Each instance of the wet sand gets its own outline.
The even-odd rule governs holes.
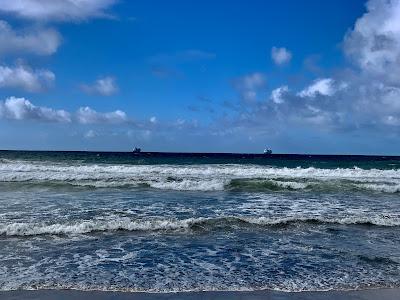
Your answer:
[[[15,300],[19,299],[38,300],[77,300],[81,299],[94,300],[148,300],[152,299],[159,300],[167,300],[177,299],[186,300],[215,299],[244,300],[257,300],[261,299],[272,300],[342,300],[346,299],[369,300],[396,300],[400,299],[400,289],[373,289],[369,290],[349,291],[306,292],[301,292],[293,293],[270,291],[240,292],[195,292],[173,293],[140,293],[118,292],[87,291],[65,290],[50,290],[28,291],[16,291],[0,292],[0,299],[5,300]]]

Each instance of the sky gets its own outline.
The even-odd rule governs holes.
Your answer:
[[[129,151],[137,146],[146,151],[210,152],[262,152],[266,146],[278,153],[371,154],[400,155],[400,0],[339,0],[331,1],[309,0],[297,1],[233,0],[205,1],[155,0],[0,0],[0,149]]]

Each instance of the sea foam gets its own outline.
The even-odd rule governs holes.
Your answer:
[[[75,165],[19,161],[0,163],[0,182],[21,182],[37,184],[44,183],[54,183],[80,186],[101,187],[141,187],[145,186],[158,189],[210,191],[229,189],[255,189],[306,189],[324,187],[352,188],[379,192],[396,193],[400,191],[400,170],[395,169],[391,170],[348,168],[325,169],[312,167],[306,168],[295,168],[246,165],[123,165],[91,164]]]
[[[287,226],[298,224],[320,225],[327,224],[356,225],[396,226],[400,226],[400,215],[370,216],[360,216],[352,215],[340,217],[325,216],[303,216],[267,217],[223,216],[217,217],[204,217],[181,219],[157,219],[133,220],[129,218],[119,218],[103,220],[82,220],[71,223],[39,224],[41,223],[13,223],[0,225],[0,235],[11,236],[57,235],[64,235],[85,234],[99,232],[126,231],[168,231],[191,230],[218,230],[218,228],[227,228],[232,227],[236,228],[254,226],[268,227]]]

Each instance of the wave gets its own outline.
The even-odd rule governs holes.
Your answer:
[[[336,191],[340,190],[363,191],[367,191],[389,193],[400,193],[400,184],[393,183],[389,181],[385,183],[379,182],[362,183],[358,181],[354,181],[347,179],[337,179],[328,181],[324,180],[304,180],[301,182],[297,181],[287,181],[281,178],[282,179],[268,180],[232,180],[229,184],[225,186],[225,189],[232,190],[255,191],[272,190],[270,191],[291,190],[301,190],[324,191]]]
[[[263,227],[282,227],[296,225],[320,225],[327,224],[350,225],[381,226],[391,227],[400,226],[400,216],[392,216],[358,217],[353,216],[351,217],[290,217],[279,218],[226,216],[209,218],[201,217],[197,218],[177,219],[134,220],[127,218],[120,218],[108,220],[83,220],[79,222],[62,224],[14,223],[0,225],[0,235],[9,236],[61,235],[65,235],[86,234],[100,232],[131,231],[153,232],[158,231],[176,231],[189,230],[194,231],[215,230],[223,228],[242,228],[254,226]]]
[[[19,189],[21,186],[28,187],[40,186],[52,188],[58,188],[68,186],[79,188],[151,188],[165,190],[188,191],[238,191],[251,192],[274,191],[322,191],[326,192],[345,191],[364,191],[388,193],[400,193],[400,184],[386,183],[370,183],[350,182],[349,180],[315,181],[316,180],[305,182],[287,181],[284,179],[243,179],[221,180],[197,180],[190,179],[186,180],[180,180],[174,181],[168,180],[133,182],[135,181],[106,181],[102,180],[68,181],[21,181],[7,182],[11,188],[14,184]]]
[[[287,181],[255,179],[233,179],[229,184],[225,186],[227,189],[236,190],[282,190],[288,189],[289,190],[295,190],[311,188],[311,183],[300,182],[292,181]]]
[[[118,165],[77,164],[73,165],[62,163],[9,161],[0,163],[0,183],[50,184],[67,185],[98,188],[109,187],[148,187],[158,189],[164,189],[188,191],[246,190],[296,190],[319,189],[351,189],[366,190],[378,192],[395,193],[400,192],[400,170],[395,169],[389,170],[349,168],[324,169],[311,167],[307,168],[281,168],[265,166],[235,165]]]
[[[400,184],[373,184],[369,183],[371,184],[360,184],[359,187],[361,188],[365,188],[365,189],[374,191],[390,193],[399,193],[400,191]]]

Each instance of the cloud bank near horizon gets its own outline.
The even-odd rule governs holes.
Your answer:
[[[320,78],[315,79],[301,90],[297,90],[285,84],[272,90],[266,99],[248,104],[236,117],[231,119],[231,126],[239,128],[257,128],[261,131],[291,126],[301,126],[318,131],[350,131],[375,128],[381,130],[397,132],[400,123],[400,1],[371,0],[367,4],[367,12],[357,20],[353,28],[343,37],[343,53],[348,59],[351,67],[339,69],[330,77]],[[285,55],[279,56],[280,50],[276,47],[272,53],[276,63],[282,62]],[[252,99],[256,99],[256,93],[254,89],[244,89],[249,91]],[[243,78],[252,78],[252,73]],[[238,97],[243,98],[242,92]]]

